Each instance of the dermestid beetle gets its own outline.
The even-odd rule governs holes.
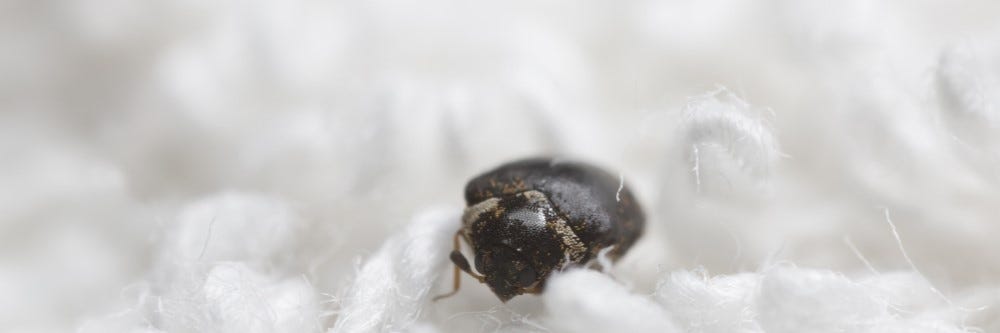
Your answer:
[[[566,266],[583,265],[596,258],[601,250],[611,247],[606,256],[614,261],[626,252],[643,232],[645,220],[642,210],[630,191],[619,178],[593,166],[581,163],[558,161],[546,158],[534,158],[507,163],[474,178],[466,184],[465,195],[467,205],[462,218],[462,226],[456,233],[450,259],[455,265],[453,291],[434,298],[435,300],[453,295],[460,289],[460,270],[488,285],[503,303],[522,293],[539,293],[543,291],[546,280],[552,272]],[[473,272],[468,261],[460,251],[460,238],[470,245],[475,255],[474,262],[477,273]]]

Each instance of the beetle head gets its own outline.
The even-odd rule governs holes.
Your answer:
[[[490,199],[467,209],[464,219],[469,232],[470,242],[475,250],[475,265],[477,270],[485,276],[484,280],[501,300],[505,302],[516,295],[540,292],[544,279],[561,261],[566,256],[562,250],[562,242],[548,225],[557,218],[549,202],[542,193],[535,191],[528,191],[512,195]]]
[[[533,291],[539,285],[539,275],[529,261],[515,250],[503,245],[495,245],[477,253],[476,262],[476,267],[485,273],[485,281],[499,298],[504,302],[520,294]]]

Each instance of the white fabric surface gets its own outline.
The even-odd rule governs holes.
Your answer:
[[[577,1],[245,1],[13,0],[0,7],[0,332],[355,332],[596,331],[761,332],[1000,332],[1000,209],[1000,6],[995,1],[735,0],[675,1],[636,0],[581,4]],[[465,180],[504,161],[535,155],[559,155],[592,162],[619,173],[633,189],[650,215],[648,232],[610,272],[568,271],[555,276],[547,293],[500,303],[485,286],[466,276],[460,294],[432,304],[428,299],[452,287],[447,255]]]

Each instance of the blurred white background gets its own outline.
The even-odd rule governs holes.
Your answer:
[[[554,154],[592,162],[621,173],[648,210],[650,231],[615,272],[636,294],[651,294],[667,273],[702,268],[709,276],[753,272],[776,262],[838,272],[852,279],[917,269],[948,301],[935,295],[910,298],[903,313],[925,313],[944,324],[1000,332],[1000,131],[1000,4],[994,1],[645,0],[581,3],[577,1],[139,1],[115,0],[0,1],[0,332],[120,331],[324,331],[332,327],[355,269],[389,236],[429,209],[461,210],[464,182],[481,171],[517,157]],[[523,296],[496,314],[499,302],[482,286],[468,280],[459,296],[424,310],[421,329],[451,331],[522,329],[508,324],[526,315],[553,326],[537,297]],[[459,313],[492,310],[498,322]],[[891,218],[912,265],[901,250],[886,218]],[[451,286],[445,269],[434,294]],[[259,302],[270,309],[265,317],[254,317]]]

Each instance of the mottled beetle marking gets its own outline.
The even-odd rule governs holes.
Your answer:
[[[501,213],[502,214],[503,209],[497,207],[498,203],[501,200],[497,198],[491,198],[469,207],[464,210],[462,219],[463,223],[463,228],[470,226],[482,214],[488,212],[496,214]]]
[[[582,259],[586,252],[586,248],[577,236],[575,232],[570,228],[564,219],[560,217],[554,212],[540,212],[541,214],[548,213],[554,216],[548,219],[546,226],[558,235],[562,242],[564,251],[568,254],[568,258],[572,261]],[[531,202],[539,204],[540,206],[551,207],[548,198],[542,193],[538,191],[532,190],[521,193]]]
[[[465,193],[467,207],[463,214],[462,226],[455,235],[451,259],[455,265],[454,287],[452,292],[434,299],[452,295],[459,290],[459,272],[463,271],[488,286],[504,302],[517,295],[543,292],[547,277],[554,271],[566,266],[582,266],[601,256],[613,262],[623,255],[641,235],[644,228],[644,214],[620,175],[617,177],[595,167],[580,163],[547,159],[528,159],[505,164],[472,179],[466,186]],[[460,239],[464,239],[474,251],[473,266],[460,251]]]
[[[550,224],[550,228],[560,237],[564,246],[564,251],[568,254],[568,258],[572,261],[577,261],[583,258],[586,253],[586,248],[569,226],[561,219]]]

